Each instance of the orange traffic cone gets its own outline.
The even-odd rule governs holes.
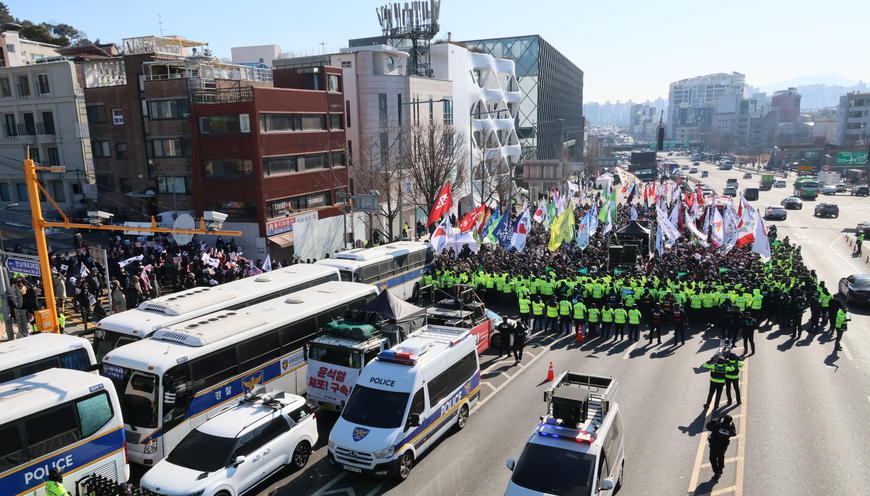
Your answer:
[[[583,342],[584,338],[583,337],[582,330],[578,329],[576,333],[575,341],[573,342]]]
[[[549,371],[547,377],[545,380],[546,381],[553,381],[555,377],[554,378],[554,373],[552,361],[550,362]]]

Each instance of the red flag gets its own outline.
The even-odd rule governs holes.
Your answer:
[[[484,212],[486,207],[482,205],[481,206],[469,213],[464,216],[459,225],[460,232],[463,233],[472,229],[475,225],[481,216]]]
[[[476,234],[480,235],[488,219],[492,213],[492,211],[489,207],[485,207],[479,222],[477,225]]]
[[[450,184],[449,180],[437,198],[428,219],[427,226],[435,222],[445,214],[453,207]]]

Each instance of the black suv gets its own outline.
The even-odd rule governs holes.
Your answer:
[[[870,196],[870,186],[866,185],[859,185],[852,188],[851,193],[852,196]]]

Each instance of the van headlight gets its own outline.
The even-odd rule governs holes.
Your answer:
[[[328,442],[328,448],[335,450],[336,444],[332,437],[330,436],[329,435]]]
[[[144,451],[145,454],[152,454],[156,453],[157,449],[158,439],[154,439],[146,443]]]
[[[394,445],[387,448],[373,452],[373,457],[380,459],[388,459],[393,456],[395,449]]]

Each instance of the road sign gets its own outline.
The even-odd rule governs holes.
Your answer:
[[[21,260],[19,259],[7,258],[7,267],[10,272],[15,273],[19,273],[31,276],[39,277],[41,274],[39,261]]]
[[[379,210],[378,199],[378,195],[364,195],[360,194],[352,197],[353,203],[353,210],[359,212],[376,212]]]
[[[811,166],[799,166],[796,168],[800,171],[810,171],[814,168]]]
[[[563,148],[567,148],[575,145],[576,144],[576,140],[570,140],[563,143]]]
[[[837,158],[837,165],[864,165],[867,161],[868,156],[868,152],[839,152]]]
[[[568,165],[568,170],[571,172],[583,172],[584,170],[584,162],[568,162],[567,167]]]
[[[825,164],[822,166],[822,170],[825,171],[830,171],[830,166],[829,164]]]
[[[617,158],[596,158],[596,167],[613,167],[617,165]]]
[[[691,145],[691,143],[687,141],[685,142],[683,142],[683,147],[690,147]]]

